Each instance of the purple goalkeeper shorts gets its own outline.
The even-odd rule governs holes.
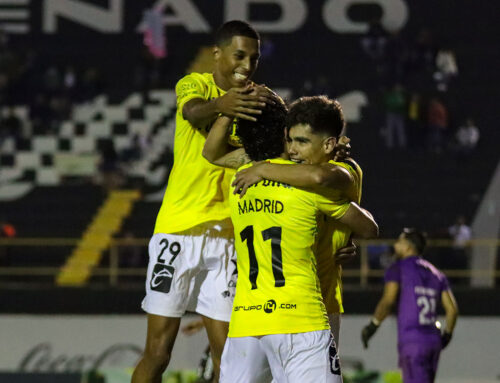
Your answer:
[[[402,370],[403,380],[404,383],[433,383],[436,375],[441,346],[440,344],[408,343],[399,346],[399,364]]]

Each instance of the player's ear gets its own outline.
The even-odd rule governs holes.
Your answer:
[[[336,144],[337,141],[335,137],[328,137],[324,142],[324,149],[326,154],[330,154],[334,151]]]
[[[220,47],[216,46],[213,47],[213,52],[214,58],[216,61],[220,58],[221,52],[221,51]]]

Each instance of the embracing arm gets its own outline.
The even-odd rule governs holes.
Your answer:
[[[341,191],[347,191],[353,182],[353,179],[350,173],[342,167],[327,163],[315,165],[303,164],[283,164],[261,163],[249,168],[238,172],[234,182],[235,192],[240,191],[240,196],[244,195],[248,187],[264,179],[285,183],[297,187],[309,187],[307,188],[321,187],[332,188]]]
[[[353,232],[357,236],[363,238],[374,238],[379,236],[379,230],[378,226],[370,212],[362,208],[352,201],[348,209],[339,221],[340,222],[348,226]]]
[[[213,164],[219,166],[237,169],[239,167],[249,161],[248,157],[242,148],[232,150],[232,147],[228,143],[229,132],[233,119],[225,116],[220,116],[213,124],[207,137],[202,153],[203,157]]]
[[[183,117],[191,123],[195,127],[199,128],[204,126],[209,123],[220,114],[252,121],[256,121],[256,116],[262,113],[261,109],[265,107],[266,103],[274,103],[272,91],[263,86],[254,84],[250,84],[241,88],[231,88],[223,96],[210,100],[206,100],[202,98],[195,98],[187,102],[184,106],[182,112]]]
[[[218,160],[231,151],[231,148],[228,143],[231,126],[233,119],[225,116],[220,116],[213,124],[207,136],[202,153],[203,157],[213,164],[215,165]]]
[[[210,123],[220,113],[216,100],[218,99],[207,100],[200,98],[194,98],[185,104],[182,110],[182,114],[185,119],[190,122],[192,126],[199,129]]]

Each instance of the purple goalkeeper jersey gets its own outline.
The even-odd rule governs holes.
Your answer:
[[[441,292],[449,290],[449,284],[445,275],[429,262],[418,256],[412,256],[397,261],[389,267],[385,274],[385,282],[397,282],[399,286],[398,313],[398,345],[413,342],[428,343],[440,343],[440,330],[436,327],[437,309],[441,303]]]

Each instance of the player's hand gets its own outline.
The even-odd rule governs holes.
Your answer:
[[[334,157],[334,161],[341,161],[351,156],[351,149],[350,140],[351,139],[346,136],[341,136],[338,141],[336,145],[334,150],[335,154]]]
[[[441,335],[441,337],[442,349],[446,348],[450,342],[452,337],[452,333],[450,333],[446,331],[444,331]]]
[[[342,265],[343,264],[347,263],[357,256],[357,247],[351,240],[347,245],[337,250],[337,251],[334,255],[335,262]]]
[[[255,117],[262,113],[261,109],[265,107],[267,98],[260,94],[261,91],[257,92],[256,87],[252,85],[249,85],[241,88],[232,88],[224,95],[216,99],[215,100],[217,107],[221,114],[232,117],[236,117],[247,120],[254,121],[258,119]]]
[[[242,170],[236,173],[235,178],[232,184],[233,188],[234,186],[233,194],[239,194],[240,198],[244,196],[247,190],[250,186],[259,182],[263,179],[259,172],[259,164],[250,167]]]
[[[190,336],[200,331],[204,326],[202,319],[197,319],[199,320],[194,320],[190,322],[186,325],[181,328],[181,332],[186,335]]]
[[[277,103],[278,102],[282,102],[282,100],[279,95],[263,84],[258,85],[254,83],[254,85],[251,89],[250,93],[251,95],[255,95],[259,97],[259,101],[264,102],[267,104],[273,105]]]
[[[363,328],[361,334],[361,338],[364,348],[367,349],[368,347],[368,343],[370,339],[375,333],[377,331],[378,327],[372,320],[370,323]]]

